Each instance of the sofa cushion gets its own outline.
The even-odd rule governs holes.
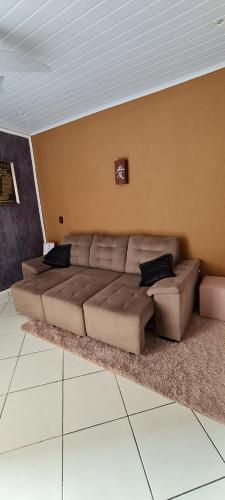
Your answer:
[[[41,274],[42,273],[51,269],[51,267],[43,263],[43,255],[38,257],[31,259],[22,262],[22,266],[23,278],[26,279],[30,279],[35,275]]]
[[[171,277],[174,277],[175,275],[173,271],[173,259],[172,254],[166,254],[149,261],[145,262],[139,265],[142,277],[139,286],[142,287],[150,286],[150,287],[160,280]]]
[[[153,314],[154,310],[154,304],[153,300],[147,297],[146,290],[138,287],[140,279],[139,276],[125,274],[84,303],[84,311],[87,335],[91,337],[134,353],[138,354],[144,349],[145,339],[144,327]]]
[[[78,275],[55,287],[44,293],[42,297],[46,320],[52,324],[79,335],[85,335],[86,333],[83,310],[83,303],[92,296],[104,288],[110,283],[119,277],[119,273],[103,270],[89,268]]]
[[[179,240],[174,237],[148,236],[141,235],[133,235],[129,237],[127,256],[125,270],[126,273],[140,274],[139,265],[144,262],[152,260],[166,253],[171,253],[173,256],[173,264],[176,264],[179,260]]]
[[[12,292],[17,311],[34,319],[43,320],[45,319],[44,311],[42,301],[42,294],[46,291],[73,276],[82,272],[84,268],[76,266],[70,266],[69,268],[59,269],[53,269],[48,271],[29,280],[23,280],[16,283],[12,286]]]
[[[124,272],[127,250],[128,240],[128,236],[118,235],[120,236],[104,235],[95,235],[91,246],[89,263],[90,267],[95,268],[112,270],[113,271]]]
[[[72,246],[71,245],[70,261],[71,265],[84,266],[89,266],[89,257],[90,249],[93,237],[92,235],[88,234],[70,234],[65,236],[63,240],[63,244],[71,244]]]

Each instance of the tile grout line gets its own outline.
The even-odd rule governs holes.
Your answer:
[[[144,465],[141,455],[141,454],[136,438],[134,432],[129,416],[128,415],[128,419],[133,436],[138,452],[142,465],[146,478],[149,488],[151,496],[152,496],[152,500],[154,500],[154,498],[151,486],[150,485],[149,479],[148,479],[146,471]]]
[[[20,329],[19,333],[17,329],[17,331],[13,331],[2,333],[0,333],[0,338],[4,336],[17,335],[15,334],[21,333],[25,333],[25,334],[28,332],[23,332],[20,328],[20,326],[18,326],[19,331]],[[2,318],[5,319],[7,318]]]
[[[86,430],[101,426],[101,425],[105,425],[109,423],[111,423],[115,421],[119,421],[120,420],[125,419],[128,417],[125,415],[121,417],[119,417],[102,422],[100,422],[96,424],[91,425],[87,427],[82,428],[70,431],[64,433],[64,436],[70,435],[75,433],[82,432]]]
[[[0,331],[0,337],[3,336],[16,334],[20,333],[24,333],[25,334],[29,332],[27,332],[22,330],[22,326],[24,325],[20,325],[16,327],[16,330],[6,332],[2,333]],[[4,313],[5,308],[10,302],[5,304],[3,309],[0,315],[0,318],[4,320],[6,320],[12,318],[20,318],[22,315],[18,313],[13,315],[6,316],[2,316],[3,311]],[[19,333],[18,331],[19,329]]]
[[[64,496],[64,348],[62,351],[62,426],[61,430],[62,434],[62,473],[61,477],[62,481],[62,500],[63,500]]]
[[[57,434],[57,435],[37,441],[20,446],[16,448],[11,448],[11,449],[0,452],[0,456],[6,453],[14,452],[15,451],[20,449],[29,447],[31,446],[58,438],[62,438],[61,434]],[[65,436],[73,434],[80,432],[103,425],[116,421],[120,420],[125,419],[127,418],[126,414],[125,416],[114,419],[96,424],[92,425],[91,426],[75,430],[70,431],[65,433],[64,434],[63,436]]]
[[[26,353],[20,354],[20,357],[23,357],[38,354],[43,352],[44,354],[47,351],[52,351],[57,349],[55,348],[47,348],[49,349],[45,349],[38,351],[37,351]],[[8,359],[12,359],[18,357],[18,353],[17,355],[8,356],[3,358],[0,358],[0,362],[1,361]],[[5,334],[0,335],[0,339],[5,335],[8,337],[11,335],[19,335],[17,334],[22,332],[17,332],[13,334]],[[26,332],[25,335],[27,335]]]
[[[204,432],[208,438],[219,455],[223,462],[224,464],[225,462],[225,461],[222,455],[217,448],[212,439],[208,433],[199,419],[193,410],[191,409],[192,412],[194,416],[195,417],[202,428]]]
[[[6,393],[0,394],[0,396],[4,396],[7,394],[12,394],[38,388],[41,387],[62,382],[62,379],[57,379],[52,381],[46,382],[32,386],[26,387],[11,391]],[[158,409],[162,407],[169,406],[177,403],[172,401],[171,402],[143,410],[129,414],[129,416],[133,416],[139,414],[149,411],[152,411]],[[107,371],[102,369],[100,370],[80,375],[77,375],[72,377],[64,378],[64,381],[70,380],[74,380],[88,376],[104,372],[108,372]],[[12,357],[14,358],[5,358],[8,359],[13,359],[18,357],[16,356]],[[115,372],[109,372],[113,374],[112,375],[116,376]],[[20,355],[20,360],[23,355]],[[39,351],[42,352],[47,352],[45,351]]]
[[[122,392],[117,379],[116,374],[114,374],[115,378],[118,388],[120,394],[124,407],[129,424],[133,437],[136,447],[139,457],[142,467],[144,473],[148,486],[152,500],[154,500],[154,498],[150,484],[145,468],[141,455],[136,438],[132,427],[131,423],[126,407],[123,397]]]
[[[21,344],[21,345],[18,355],[18,356],[14,369],[10,382],[7,393],[7,397],[8,396],[12,382],[16,369],[18,364],[21,351],[22,350],[25,339],[26,334],[25,333]]]
[[[194,491],[198,490],[207,486],[218,482],[224,479],[225,479],[225,476],[223,476],[219,478],[206,483],[200,485],[196,487],[189,490],[184,491],[186,492],[179,493],[179,494],[172,497],[170,497],[167,499],[165,500],[173,500],[180,497],[186,494],[188,499],[188,494]]]
[[[36,354],[52,350],[61,349],[63,348],[57,347],[49,347],[51,348],[42,349],[42,350],[25,353],[21,354],[20,352],[20,357],[22,357]],[[8,337],[12,335],[18,335],[18,333],[24,333],[21,331],[17,332],[16,332],[5,334],[0,334],[0,339],[5,336]],[[10,359],[18,357],[18,353],[17,355],[7,356],[3,358],[0,358],[0,361],[7,360],[5,359]],[[25,334],[26,335],[27,335],[26,331]]]
[[[14,452],[21,449],[27,448],[34,445],[38,445],[38,444],[50,441],[54,439],[56,439],[61,438],[61,434],[57,434],[57,435],[47,438],[36,441],[20,446],[3,451],[0,452],[0,456],[5,454],[8,453]]]
[[[24,336],[21,345],[19,353],[14,368],[10,381],[8,388],[8,390],[6,394],[5,400],[0,414],[0,419],[1,419],[6,403],[9,393],[9,392],[14,375],[17,367],[20,355],[20,353],[22,349],[26,334],[24,332]]]
[[[12,394],[28,390],[33,389],[44,386],[49,385],[56,383],[62,382],[62,379],[57,379],[52,381],[43,383],[32,386],[19,389],[12,391],[9,392],[9,394]],[[77,379],[87,376],[95,374],[102,372],[104,372],[107,370],[98,370],[98,371],[85,374],[79,375],[72,377],[65,378],[64,380],[68,380]],[[0,394],[0,395],[4,396],[6,394]],[[20,357],[21,359],[21,355],[17,357]],[[16,357],[17,356],[13,357],[16,358]],[[0,361],[2,361],[1,359]]]
[[[47,349],[44,349],[40,351],[36,351],[28,353],[20,354],[20,358],[23,357],[35,354],[42,353],[43,351],[43,353],[47,351],[55,350],[57,349],[51,348]],[[0,362],[1,361],[8,359],[12,359],[18,356],[19,355],[13,355],[15,356],[10,356],[2,358],[0,358]],[[17,333],[11,334],[6,334],[6,336],[13,335],[18,335],[18,331]],[[1,338],[4,335],[0,335],[0,340]]]
[[[43,349],[39,351],[35,351],[26,353],[20,354],[20,358],[21,357],[27,356],[40,353],[48,351],[56,350],[57,348],[52,347],[50,348]]]
[[[4,311],[5,311],[6,307],[9,303],[9,297],[7,301],[7,302],[3,304],[1,304],[3,307],[1,311],[0,317],[1,315],[1,318]]]
[[[7,306],[11,304],[15,306],[14,301],[11,301],[9,296],[8,301],[3,304],[0,304],[0,305],[4,306],[0,314],[3,318],[3,319],[8,318],[24,316],[24,315],[20,313],[16,310],[13,314],[9,314],[5,316],[3,316],[3,314]]]
[[[147,409],[136,412],[131,413],[130,412],[128,416],[131,417],[135,415],[138,415],[146,412],[155,410],[161,408],[172,405],[172,404],[176,404],[175,402],[171,402],[169,403],[164,404],[157,406],[156,406],[152,408],[147,408]]]

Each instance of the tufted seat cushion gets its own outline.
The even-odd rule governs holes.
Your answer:
[[[146,289],[140,288],[138,286],[140,280],[139,276],[124,274],[114,282],[95,295],[84,303],[84,311],[87,335],[91,337],[134,353],[138,354],[143,350],[145,342],[145,336],[144,327],[153,314],[154,310],[153,298],[146,297]]]
[[[93,237],[92,235],[88,234],[77,234],[73,235],[73,234],[65,236],[63,240],[63,244],[71,244],[70,261],[71,265],[84,266],[88,266],[89,264],[89,257],[90,249]]]
[[[88,268],[78,275],[44,293],[42,298],[46,319],[49,323],[67,330],[81,336],[86,335],[83,310],[83,303],[95,294],[119,277],[119,273],[108,271]]]
[[[43,320],[45,319],[44,311],[42,301],[42,294],[46,291],[70,278],[76,274],[80,273],[86,268],[75,266],[71,266],[68,268],[54,269],[47,271],[40,275],[36,276],[29,280],[23,280],[16,283],[12,286],[12,293],[17,310],[22,314],[24,314],[34,319]]]
[[[93,268],[106,269],[120,272],[124,272],[127,250],[128,240],[128,236],[118,235],[120,236],[104,235],[100,235],[98,234],[94,236],[90,252],[89,266]]]
[[[179,260],[179,240],[174,237],[148,236],[141,235],[133,235],[129,237],[129,239],[125,271],[127,273],[131,273],[140,274],[139,264],[150,261],[165,254],[170,253],[173,255],[173,264],[176,264]]]

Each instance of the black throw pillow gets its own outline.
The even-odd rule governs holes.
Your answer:
[[[56,246],[46,254],[44,258],[43,263],[48,265],[52,267],[59,268],[69,267],[70,265],[70,256],[71,244],[68,244],[64,245]]]
[[[147,286],[151,287],[153,284],[162,279],[176,276],[173,271],[173,258],[172,254],[165,254],[153,260],[143,263],[139,265],[140,270],[142,279],[139,285],[141,287]]]

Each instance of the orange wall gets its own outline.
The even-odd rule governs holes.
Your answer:
[[[37,170],[48,240],[60,240],[65,233],[72,232],[148,233],[153,234],[176,235],[181,237],[183,256],[201,258],[203,272],[225,275],[225,69],[180,85],[81,119],[37,135],[32,138],[37,166]],[[130,184],[121,186],[116,185],[114,179],[114,159],[129,158]],[[58,215],[64,215],[64,226],[58,223]]]

